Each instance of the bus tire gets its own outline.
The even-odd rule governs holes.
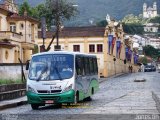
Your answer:
[[[37,104],[31,104],[31,106],[33,110],[37,110],[39,107],[39,105]]]
[[[58,108],[62,108],[62,103],[59,103],[55,104],[55,107]]]

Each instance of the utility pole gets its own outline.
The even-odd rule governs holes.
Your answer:
[[[56,0],[56,12],[57,10],[56,15],[56,29],[57,27],[56,31],[56,35],[57,43],[55,47],[56,52],[57,51],[60,50],[59,41],[59,34],[60,22],[59,9],[59,0]]]

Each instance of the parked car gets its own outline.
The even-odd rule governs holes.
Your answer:
[[[156,66],[152,65],[151,64],[152,71],[156,71]]]
[[[156,71],[156,66],[152,65],[146,65],[144,68],[144,72],[149,72]]]

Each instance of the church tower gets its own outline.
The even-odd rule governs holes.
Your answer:
[[[157,16],[158,15],[157,10],[157,3],[155,2],[154,1],[153,6],[154,11],[153,12],[154,16]]]
[[[15,0],[4,0],[4,5],[6,9],[14,13],[18,13],[18,8],[16,4],[15,5]]]
[[[143,5],[143,17],[145,18],[147,15],[147,4],[145,2]]]
[[[157,10],[157,3],[155,1],[153,4],[153,8],[156,12]]]
[[[158,15],[157,8],[157,4],[155,1],[153,4],[153,7],[148,6],[150,7],[148,7],[146,3],[143,4],[143,17],[146,18],[152,18],[157,16]]]
[[[143,12],[147,11],[147,4],[145,2],[143,5]]]

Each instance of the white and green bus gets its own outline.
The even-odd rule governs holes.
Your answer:
[[[53,52],[46,52],[33,55],[31,61],[26,65],[26,69],[29,69],[27,83],[27,97],[29,104],[31,104],[32,109],[38,109],[39,106],[45,106],[45,104],[49,104],[76,103],[90,97],[92,95],[97,91],[99,87],[98,76],[98,70],[97,59],[95,55],[83,54],[75,52],[57,51]]]

